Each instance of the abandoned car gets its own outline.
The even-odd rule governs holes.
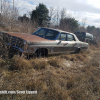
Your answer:
[[[0,34],[1,38],[5,41],[8,46],[10,46],[10,51],[13,56],[15,52],[20,52],[20,54],[24,53],[25,54],[32,55],[36,55],[37,57],[42,56],[47,56],[49,54],[53,53],[70,52],[77,52],[77,53],[83,50],[86,50],[88,47],[88,43],[83,42],[79,41],[75,34],[68,32],[56,29],[42,28],[39,29],[35,32],[31,34],[20,33],[10,32],[0,32]]]
[[[74,34],[77,36],[80,41],[89,43],[90,44],[97,44],[95,37],[93,35],[89,33],[85,32],[76,31]]]

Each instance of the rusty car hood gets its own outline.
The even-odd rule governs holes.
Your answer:
[[[24,33],[18,33],[14,32],[16,33],[12,32],[7,32],[7,34],[21,38],[28,42],[35,42],[48,41],[53,41],[51,40],[45,39],[35,35]]]

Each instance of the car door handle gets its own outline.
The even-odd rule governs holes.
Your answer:
[[[65,43],[64,46],[69,44],[67,43]]]
[[[73,47],[78,44],[76,43],[73,45]]]

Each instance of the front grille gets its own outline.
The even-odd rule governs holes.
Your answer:
[[[8,34],[4,33],[3,36],[3,40],[11,46],[12,46],[23,49],[24,47],[24,43],[23,39],[22,39],[18,37],[12,36]]]
[[[13,36],[12,35],[11,44],[13,46],[15,46],[19,48],[23,49],[24,45],[23,39]]]

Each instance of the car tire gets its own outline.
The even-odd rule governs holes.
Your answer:
[[[80,48],[77,48],[74,53],[79,53],[80,52]]]
[[[39,57],[38,58],[47,56],[47,53],[45,53],[45,49],[38,49],[35,54],[35,57]]]
[[[35,54],[36,56],[36,57],[40,58],[42,56],[42,52],[40,48],[39,50],[37,50]]]

